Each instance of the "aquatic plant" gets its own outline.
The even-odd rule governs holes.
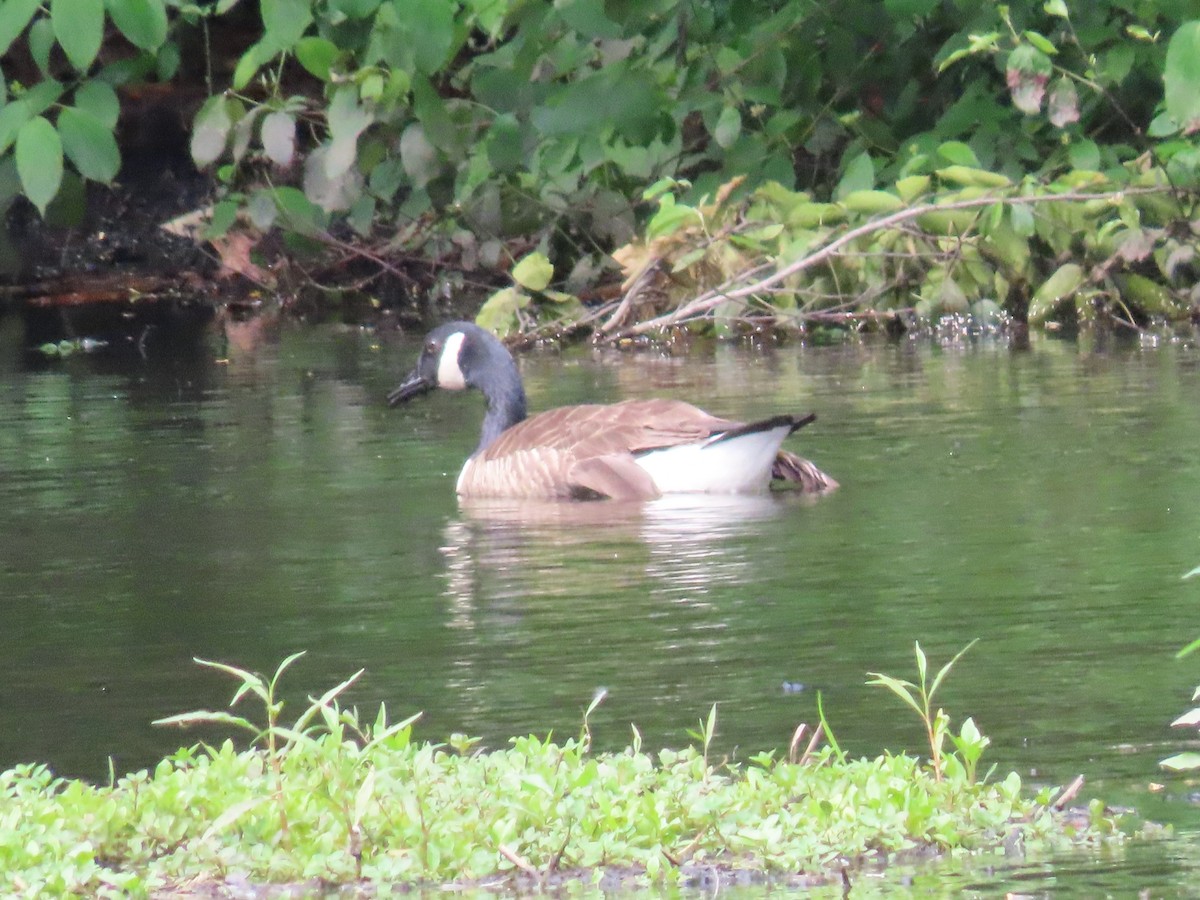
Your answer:
[[[990,740],[981,734],[972,719],[967,718],[958,737],[950,733],[950,716],[942,709],[933,710],[933,699],[942,682],[956,663],[979,639],[970,642],[937,672],[930,684],[927,680],[927,659],[918,641],[914,643],[919,682],[914,683],[879,673],[868,673],[873,677],[866,683],[887,688],[918,714],[925,729],[930,749],[931,763],[935,779],[941,782],[945,765],[943,751],[947,736],[951,737],[959,753],[968,782],[974,783],[977,762]]]
[[[1090,823],[1066,825],[1048,804],[1021,797],[1021,778],[1014,773],[992,785],[972,784],[961,768],[935,772],[915,757],[889,754],[849,761],[829,748],[813,751],[801,765],[762,752],[744,764],[705,758],[718,729],[715,707],[699,727],[704,746],[645,753],[636,744],[618,753],[591,754],[586,719],[581,738],[560,743],[532,736],[513,739],[508,748],[463,754],[447,746],[412,741],[412,718],[390,725],[383,709],[371,725],[337,699],[358,674],[309,701],[296,721],[286,724],[277,682],[299,655],[287,658],[270,678],[225,664],[202,662],[239,680],[233,703],[254,697],[262,706],[263,723],[222,711],[199,711],[161,720],[165,724],[228,724],[253,735],[253,747],[238,751],[230,740],[181,749],[155,767],[97,786],[56,777],[45,766],[25,765],[0,774],[0,894],[7,896],[141,896],[170,889],[252,888],[254,884],[335,885],[541,888],[564,880],[685,884],[702,872],[719,880],[744,877],[790,884],[855,877],[855,867],[917,852],[985,852],[1019,839],[1028,847],[1052,847],[1122,839],[1099,807]]]

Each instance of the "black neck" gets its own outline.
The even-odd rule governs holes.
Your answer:
[[[468,378],[468,383],[480,389],[487,401],[487,411],[483,420],[480,444],[475,452],[479,454],[506,430],[526,418],[526,397],[518,370],[512,357],[499,341],[489,345],[485,361],[477,368],[484,377]]]

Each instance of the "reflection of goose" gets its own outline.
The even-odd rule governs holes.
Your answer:
[[[488,402],[479,446],[464,465],[457,482],[457,494],[466,497],[647,500],[674,493],[749,493],[765,491],[772,480],[790,482],[806,493],[822,493],[838,485],[809,461],[780,448],[784,439],[816,417],[784,414],[746,424],[714,417],[683,401],[661,399],[557,408],[526,419],[526,395],[513,358],[500,341],[484,329],[467,322],[451,322],[430,332],[415,370],[387,398],[393,406],[432,389],[479,388]]]

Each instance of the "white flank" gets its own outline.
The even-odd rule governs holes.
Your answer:
[[[732,439],[680,445],[650,452],[636,458],[637,463],[649,474],[662,493],[749,493],[765,491],[769,485],[772,466],[780,447],[790,430],[788,425],[781,425],[774,429],[746,434]]]
[[[459,363],[459,355],[465,336],[463,332],[457,331],[450,335],[445,341],[439,361],[437,373],[438,387],[451,390],[461,390],[466,388],[466,382]]]

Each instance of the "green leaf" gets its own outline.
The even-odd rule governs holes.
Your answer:
[[[22,126],[32,118],[34,114],[27,103],[23,101],[15,101],[0,107],[0,155],[4,154],[15,140]]]
[[[539,292],[544,290],[549,284],[553,275],[553,266],[545,255],[539,252],[534,252],[527,255],[515,265],[512,271],[513,280],[519,285],[531,291]]]
[[[49,18],[44,17],[35,19],[29,28],[27,39],[30,54],[41,72],[47,78],[51,77],[50,64],[50,56],[55,43],[54,29]]]
[[[57,125],[63,149],[79,173],[87,179],[104,183],[112,182],[120,167],[120,153],[111,128],[87,112],[74,107],[66,107],[59,114]]]
[[[952,165],[937,170],[936,174],[944,181],[966,187],[1001,188],[1011,184],[1010,180],[1004,175],[986,170],[960,165]]]
[[[235,90],[242,90],[247,86],[261,67],[275,56],[277,52],[267,45],[264,39],[252,45],[239,59],[235,67],[232,79],[232,85]]]
[[[156,51],[166,41],[168,21],[163,0],[107,0],[106,5],[109,15],[120,32],[135,46],[143,50]]]
[[[331,179],[338,179],[356,162],[358,136],[373,122],[374,117],[358,103],[358,89],[352,84],[345,84],[338,87],[329,104],[326,115],[331,137],[331,141],[325,161],[325,175]]]
[[[1014,232],[1019,236],[1025,238],[1033,237],[1036,230],[1036,222],[1031,205],[1026,203],[1015,203],[1010,206],[1010,219]]]
[[[910,202],[923,194],[928,190],[931,179],[928,175],[912,175],[896,180],[895,187],[901,199],[906,202]]]
[[[381,0],[331,0],[330,8],[338,13],[352,19],[361,19],[370,15],[379,7]]]
[[[282,187],[274,190],[273,194],[276,204],[288,227],[301,234],[317,234],[324,230],[326,217],[320,207],[310,201],[301,190],[290,187]]]
[[[44,216],[46,207],[58,192],[63,173],[63,152],[59,134],[51,123],[43,117],[38,116],[23,124],[17,135],[15,149],[16,166],[24,194]]]
[[[1048,55],[1057,55],[1057,48],[1050,40],[1036,31],[1026,30],[1023,35],[1030,43],[1039,50]]]
[[[860,190],[849,193],[840,200],[849,211],[872,215],[896,211],[904,206],[904,202],[897,196],[886,191],[874,190]]]
[[[85,72],[95,59],[102,42],[104,31],[104,9],[103,0],[50,0],[50,19],[54,35],[70,62],[77,71]]]
[[[739,110],[733,105],[723,107],[713,130],[713,138],[720,147],[724,149],[730,148],[741,134],[742,126],[742,119]]]
[[[980,167],[980,161],[969,145],[960,141],[946,141],[938,146],[937,153],[952,164],[976,168]]]
[[[612,64],[592,75],[555,86],[543,103],[533,108],[531,118],[536,128],[546,136],[573,135],[594,135],[601,121],[632,144],[645,146],[659,134],[661,120],[659,115],[664,103],[661,90],[641,72],[633,70],[626,64]]]
[[[274,57],[277,53],[291,51],[303,35],[312,21],[312,3],[308,0],[260,0],[260,8],[264,31],[261,43],[269,53],[267,59]]]
[[[261,139],[264,152],[271,161],[281,166],[289,166],[295,153],[296,133],[294,116],[286,112],[277,110],[270,113],[264,118],[261,128]]]
[[[901,21],[913,19],[923,19],[940,6],[939,0],[884,0],[884,8],[892,18]]]
[[[868,153],[860,153],[846,164],[844,173],[834,192],[834,199],[842,199],[847,195],[856,191],[868,190],[874,187],[875,170],[873,161]]]
[[[1083,138],[1072,142],[1067,149],[1068,158],[1072,167],[1078,170],[1099,171],[1101,163],[1100,149],[1097,144],[1089,139]]]
[[[919,714],[923,715],[924,711],[915,698],[913,691],[916,686],[909,682],[879,673],[867,673],[873,677],[866,684],[873,686],[882,686],[887,688]]]
[[[194,122],[191,144],[192,157],[198,167],[204,167],[219,158],[225,149],[233,123],[230,112],[232,104],[236,102],[219,95],[215,95],[207,100],[198,112]]]
[[[339,53],[338,47],[333,42],[321,37],[310,36],[299,39],[295,46],[295,55],[297,60],[310,74],[319,79],[326,82],[330,80],[332,66]]]
[[[679,229],[690,224],[702,224],[702,219],[699,213],[692,207],[676,203],[673,195],[666,194],[661,197],[659,209],[646,225],[645,233],[648,240],[674,233]]]
[[[75,92],[74,103],[76,107],[92,116],[112,130],[116,127],[120,111],[120,102],[113,88],[107,83],[96,80],[91,80],[82,84]]]
[[[1188,771],[1200,768],[1200,753],[1189,751],[1168,757],[1160,762],[1161,767],[1175,771]]]
[[[5,0],[0,6],[0,57],[6,53],[15,39],[22,33],[40,6],[40,0]]]
[[[61,83],[52,79],[48,79],[35,85],[22,95],[21,100],[30,110],[31,115],[37,115],[42,113],[58,102],[65,90],[65,86]]]
[[[1039,325],[1044,323],[1054,312],[1062,301],[1068,298],[1080,288],[1084,281],[1084,273],[1082,267],[1075,263],[1066,263],[1058,268],[1039,288],[1030,302],[1027,317],[1030,324]]]
[[[1164,70],[1166,112],[1189,134],[1200,129],[1200,20],[1193,20],[1182,25],[1172,37],[1168,45]]]
[[[530,299],[528,295],[514,288],[509,287],[497,291],[484,303],[475,319],[476,324],[502,337],[519,328],[518,310],[528,305]]]

